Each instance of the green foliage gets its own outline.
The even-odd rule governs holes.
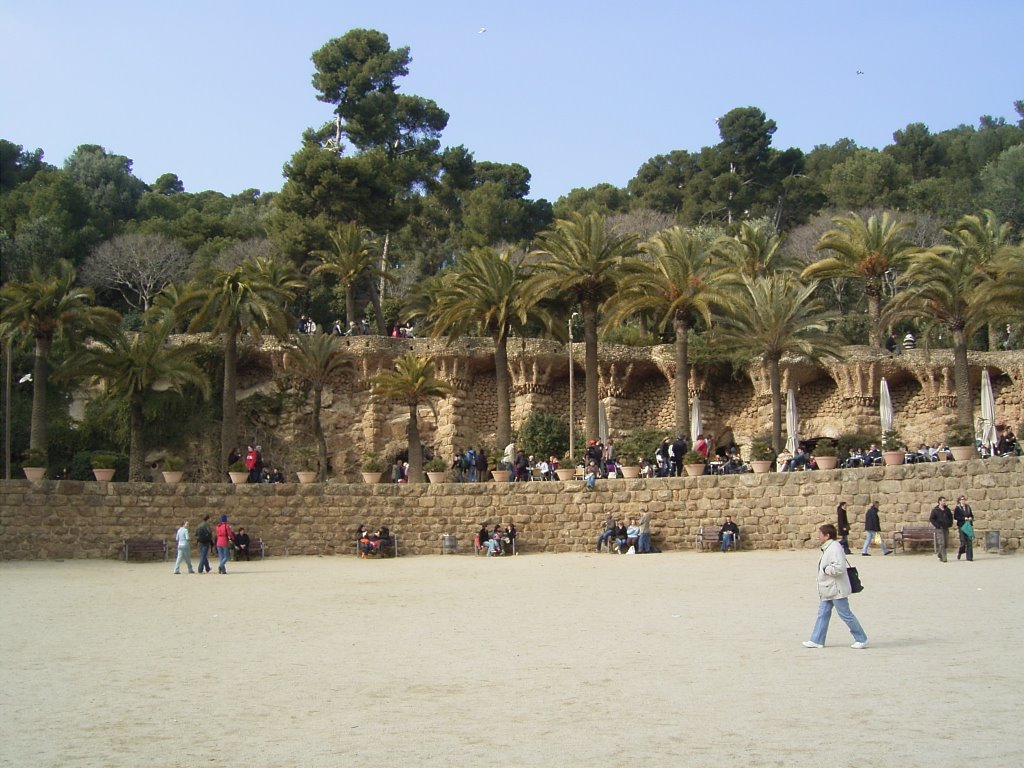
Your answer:
[[[602,342],[609,344],[618,344],[631,347],[646,347],[658,345],[661,341],[657,336],[649,331],[645,331],[635,324],[623,325],[617,324],[604,331],[601,336]]]
[[[882,433],[882,445],[883,449],[893,451],[901,449],[904,445],[904,442],[902,436],[898,430],[893,429]]]
[[[439,456],[434,455],[424,466],[425,471],[430,472],[445,472],[448,468],[448,464]]]
[[[643,427],[632,431],[622,438],[616,439],[615,444],[618,460],[624,465],[631,466],[636,465],[640,457],[652,461],[664,435],[663,431],[653,428]]]
[[[772,440],[771,436],[760,436],[753,439],[751,443],[751,461],[775,461],[776,455],[772,447]]]
[[[181,471],[184,469],[186,462],[182,457],[174,454],[169,454],[165,456],[163,463],[163,467],[165,471],[174,472]]]
[[[29,467],[47,467],[47,451],[36,448],[26,448],[22,454],[22,466]]]
[[[976,442],[974,429],[970,424],[952,424],[948,429],[946,435],[946,444],[949,446],[974,446]]]
[[[838,450],[836,444],[836,442],[828,438],[822,438],[816,443],[813,453],[816,456],[821,456],[826,457],[833,456],[837,456]]]
[[[686,465],[689,464],[705,464],[705,458],[698,452],[693,450],[689,450],[682,456],[682,464]]]
[[[243,460],[239,459],[228,466],[228,471],[237,473],[242,472],[248,472],[248,469],[245,464]]]
[[[90,456],[90,463],[93,469],[111,469],[116,467],[121,457],[119,454],[103,451],[95,451]]]
[[[376,473],[383,472],[384,466],[380,452],[371,452],[366,455],[362,465],[362,471],[370,473]]]
[[[566,421],[546,411],[534,410],[523,423],[519,431],[519,442],[526,454],[540,457],[559,456],[567,450],[568,442],[568,427]]]

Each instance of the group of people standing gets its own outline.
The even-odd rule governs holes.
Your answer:
[[[249,548],[251,540],[243,527],[237,533],[231,528],[226,515],[221,515],[219,523],[213,528],[210,523],[210,515],[205,515],[201,524],[197,527],[195,537],[199,547],[199,557],[198,572],[201,574],[212,570],[209,561],[209,554],[211,547],[216,547],[219,559],[218,574],[227,574],[226,566],[232,549],[236,551],[236,559],[250,559]],[[194,573],[191,560],[189,523],[186,519],[176,532],[177,552],[173,573],[180,574],[182,563],[187,565],[188,573]]]
[[[960,495],[954,510],[950,510],[945,497],[939,497],[937,504],[931,511],[929,521],[934,530],[934,542],[935,552],[940,562],[947,562],[947,555],[949,532],[955,523],[959,537],[958,560],[965,555],[968,561],[973,561],[974,513],[965,496]],[[861,552],[862,556],[870,556],[869,547],[877,539],[884,555],[890,555],[893,550],[887,548],[882,532],[879,516],[879,501],[872,501],[866,511],[864,520],[865,538]],[[846,555],[851,554],[848,539],[851,530],[847,508],[847,502],[841,500],[836,509],[837,521],[836,526],[839,543]]]

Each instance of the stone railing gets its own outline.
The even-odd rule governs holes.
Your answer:
[[[924,525],[939,494],[954,499],[963,492],[973,504],[979,538],[987,531],[998,530],[1005,548],[1018,549],[1024,529],[1024,458],[995,459],[848,470],[690,478],[603,481],[590,493],[578,482],[554,482],[417,485],[284,484],[280,485],[141,484],[68,481],[0,481],[0,559],[116,558],[121,540],[132,536],[172,540],[176,528],[186,519],[193,530],[206,513],[214,519],[223,514],[267,543],[271,556],[352,553],[354,533],[361,523],[371,528],[386,524],[400,536],[400,554],[440,554],[442,533],[458,536],[460,552],[472,551],[472,537],[482,522],[516,522],[523,553],[585,551],[593,547],[605,514],[629,518],[644,504],[651,510],[655,544],[666,550],[689,549],[700,525],[717,525],[729,513],[741,526],[745,547],[764,549],[814,547],[816,526],[834,520],[837,501],[848,500],[853,526],[852,541],[863,535],[863,510],[877,499],[887,538],[903,524]]]

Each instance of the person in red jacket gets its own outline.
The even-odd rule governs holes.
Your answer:
[[[228,522],[228,516],[222,515],[219,523],[216,528],[215,541],[219,557],[219,562],[218,573],[222,574],[226,574],[226,564],[229,557],[230,545],[234,540],[234,533]]]

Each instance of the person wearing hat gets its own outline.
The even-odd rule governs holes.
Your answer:
[[[229,558],[230,546],[234,541],[235,536],[233,531],[228,522],[228,517],[221,514],[220,521],[216,528],[216,543],[219,559],[218,573],[222,574],[226,574],[226,564]]]

